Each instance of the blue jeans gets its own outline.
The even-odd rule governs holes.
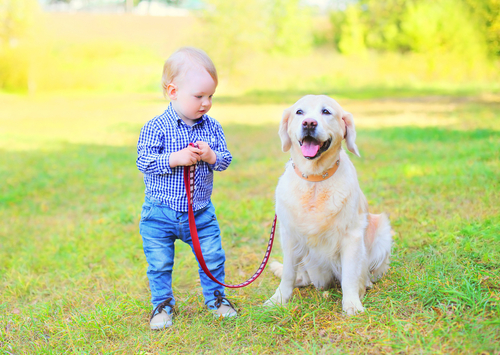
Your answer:
[[[175,303],[172,288],[172,274],[175,250],[174,244],[177,238],[190,245],[194,253],[188,220],[188,213],[175,211],[159,201],[146,196],[141,212],[140,231],[143,241],[143,248],[149,266],[147,271],[152,297],[153,308],[171,296],[173,305]],[[201,248],[207,267],[216,279],[223,283],[225,278],[224,266],[225,262],[225,253],[222,249],[220,231],[213,204],[210,202],[206,207],[194,212]],[[199,266],[199,274],[205,302],[209,308],[214,308],[215,297],[213,292],[217,290],[224,296],[224,287],[217,284],[209,278]],[[170,306],[166,311],[171,312]]]

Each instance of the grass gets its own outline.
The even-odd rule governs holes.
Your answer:
[[[194,256],[185,245],[177,243],[174,279],[179,315],[168,331],[151,332],[148,327],[150,307],[146,268],[138,226],[143,194],[142,176],[135,167],[135,144],[141,125],[166,105],[156,95],[67,96],[26,97],[1,94],[0,129],[0,295],[0,354],[104,353],[151,354],[182,353],[324,354],[345,353],[458,353],[497,354],[500,350],[500,185],[500,104],[497,96],[369,100],[341,99],[342,106],[354,114],[358,131],[357,143],[363,158],[353,157],[360,183],[374,212],[387,211],[396,230],[391,271],[364,296],[365,313],[351,318],[341,314],[341,290],[319,291],[311,287],[296,290],[291,303],[285,308],[266,309],[261,306],[280,282],[267,271],[251,287],[227,292],[241,313],[236,320],[214,320],[204,309]],[[273,215],[273,192],[288,156],[281,152],[276,132],[283,104],[218,101],[211,112],[223,125],[234,160],[228,171],[216,175],[213,199],[222,228],[228,282],[239,282],[253,273],[264,251]],[[272,258],[281,259],[278,241]]]

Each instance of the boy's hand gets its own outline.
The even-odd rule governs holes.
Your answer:
[[[210,164],[215,164],[217,157],[215,153],[210,147],[208,143],[202,141],[198,141],[195,143],[197,143],[201,151],[200,156],[202,161],[204,161]]]
[[[195,164],[201,160],[201,156],[202,152],[201,150],[191,146],[189,146],[181,150],[173,153],[172,152],[169,158],[169,164],[171,168],[178,166],[190,166]]]

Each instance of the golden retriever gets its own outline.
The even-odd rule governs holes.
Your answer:
[[[345,138],[347,150],[360,157],[355,141],[356,135],[353,117],[331,98],[323,95],[317,96],[309,95],[300,99],[292,106],[284,111],[279,130],[283,152],[290,151],[291,157],[276,189],[276,211],[280,225],[280,231],[283,253],[283,264],[274,261],[270,266],[275,275],[282,278],[275,294],[264,304],[268,305],[285,304],[290,299],[294,287],[306,286],[312,283],[316,288],[326,289],[339,282],[343,293],[342,303],[343,310],[350,316],[364,310],[360,300],[368,287],[388,270],[392,239],[392,232],[388,217],[384,214],[369,214],[367,201],[359,186],[356,171],[342,145]]]

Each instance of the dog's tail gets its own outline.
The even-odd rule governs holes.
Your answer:
[[[366,233],[365,241],[367,249],[369,252],[369,269],[373,276],[373,281],[378,280],[389,268],[392,243],[392,232],[389,220],[386,214],[381,214],[377,215],[373,214],[368,214],[368,225]]]
[[[270,271],[274,273],[274,275],[281,279],[283,272],[283,265],[280,263],[276,261],[274,261],[270,263],[269,267]]]

